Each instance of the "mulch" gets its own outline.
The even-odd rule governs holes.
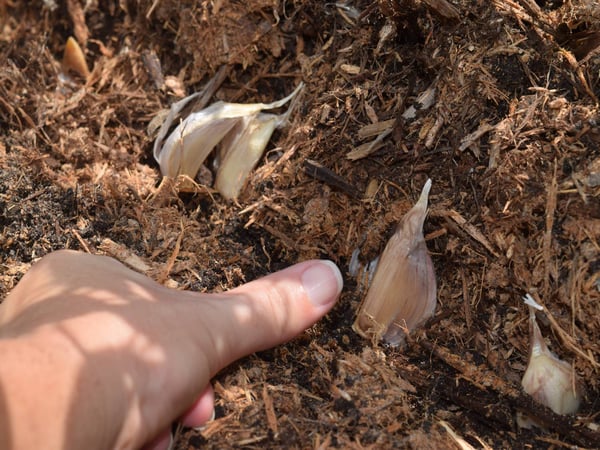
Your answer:
[[[0,1],[0,293],[3,298],[38,258],[56,249],[66,248],[111,255],[168,286],[202,292],[220,292],[307,258],[330,258],[345,272],[345,287],[339,302],[328,316],[289,344],[244,358],[214,378],[217,418],[202,430],[179,429],[175,448],[574,448],[599,448],[600,362],[600,6],[594,1],[529,0],[495,1],[395,0],[333,2],[257,0],[253,2],[172,0]],[[156,129],[150,122],[176,101],[201,89],[218,77],[210,102],[270,103],[305,83],[286,127],[276,131],[237,201],[226,201],[212,188],[213,158],[189,191],[176,180],[163,179],[151,153]],[[380,253],[398,221],[414,204],[427,177],[433,181],[425,233],[439,285],[436,315],[397,349],[364,340],[350,329],[366,289],[364,276],[350,276],[349,264],[356,249],[364,267]],[[551,351],[570,363],[585,385],[582,409],[574,416],[557,416],[524,393],[519,383],[529,360],[528,311],[521,298],[528,292],[548,310],[537,318]],[[80,44],[91,72],[87,78],[61,66],[65,44],[71,35]],[[543,427],[528,429],[517,426],[516,413],[537,417]]]

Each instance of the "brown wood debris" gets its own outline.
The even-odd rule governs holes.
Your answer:
[[[38,258],[61,247],[110,255],[167,285],[202,292],[222,291],[308,258],[330,258],[345,272],[345,287],[339,302],[326,318],[286,345],[245,358],[215,377],[216,419],[201,430],[180,429],[175,448],[349,448],[597,448],[600,399],[600,84],[600,6],[594,1],[357,0],[345,2],[256,0],[250,2],[177,0],[26,2],[0,1],[0,212],[0,291],[3,298]],[[181,184],[161,181],[148,128],[155,117],[185,95],[205,90],[199,102],[267,102],[284,96],[302,81],[306,86],[287,126],[275,134],[237,202],[227,202],[202,179],[190,180],[191,192],[181,192]],[[365,272],[360,281],[348,274],[352,254],[359,248],[362,267],[379,255],[400,218],[411,208],[427,178],[434,182],[424,231],[437,276],[438,304],[435,316],[409,339],[404,351],[373,346],[350,330],[364,291]],[[539,323],[552,351],[572,365],[587,386],[581,411],[573,416],[556,416],[527,397],[519,387],[528,359],[528,311],[520,298],[529,292],[548,312]],[[60,77],[62,55],[68,35],[76,37],[92,70],[87,80]],[[541,417],[545,429],[520,429],[516,424],[517,411]],[[213,177],[214,161],[207,161],[204,176]]]

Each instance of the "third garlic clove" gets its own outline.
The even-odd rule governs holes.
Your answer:
[[[522,387],[534,400],[550,408],[557,414],[571,414],[577,412],[581,402],[581,385],[572,366],[556,357],[547,347],[536,320],[534,307],[528,302],[530,313],[529,323],[530,333],[530,350],[528,366],[522,380]]]
[[[215,187],[226,199],[236,199],[240,192],[247,178],[262,156],[264,150],[274,130],[286,120],[288,114],[277,115],[265,113],[259,113],[258,115],[245,117],[236,126],[239,130],[233,129],[231,133],[225,137],[221,143],[219,165],[215,182]]]
[[[354,330],[363,337],[382,341],[395,347],[404,343],[406,335],[422,324],[434,314],[436,303],[436,280],[432,261],[427,249],[423,233],[423,226],[427,211],[428,196],[431,186],[431,180],[427,180],[417,203],[401,220],[395,232],[388,242],[381,256],[372,281],[353,326]]]

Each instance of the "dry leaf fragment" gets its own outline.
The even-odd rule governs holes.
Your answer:
[[[447,19],[451,19],[456,20],[461,17],[459,10],[452,4],[445,0],[425,0],[425,4],[433,11],[443,17]]]
[[[369,339],[381,340],[393,346],[398,346],[404,342],[406,334],[422,324],[433,315],[436,305],[436,281],[432,261],[427,249],[422,230],[427,211],[427,202],[432,180],[427,180],[417,203],[401,220],[396,231],[388,242],[379,261],[371,284],[352,328],[360,335]]]
[[[418,96],[416,102],[405,110],[402,116],[405,120],[411,120],[415,119],[418,111],[425,110],[429,109],[434,103],[436,98],[436,91],[435,82],[424,91]]]
[[[351,160],[356,160],[364,158],[381,148],[384,144],[384,139],[393,132],[397,119],[392,119],[368,125],[361,128],[358,133],[359,137],[364,138],[376,135],[378,136],[370,142],[364,143],[347,153],[346,157]],[[419,95],[415,103],[404,111],[402,118],[409,121],[414,120],[417,116],[418,111],[429,109],[434,104],[436,97],[435,81],[433,84]],[[442,126],[440,121],[438,127]]]
[[[68,37],[63,54],[62,65],[62,70],[66,75],[70,69],[71,70],[86,79],[90,76],[90,72],[85,59],[84,53],[78,43],[73,37]]]

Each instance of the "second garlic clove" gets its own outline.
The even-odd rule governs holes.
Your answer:
[[[395,347],[404,343],[406,334],[422,324],[434,314],[436,303],[436,283],[432,260],[428,252],[423,234],[423,226],[427,211],[428,196],[431,186],[431,180],[427,180],[417,203],[401,220],[396,231],[388,242],[381,256],[371,284],[352,328],[363,337],[383,341]]]
[[[287,114],[278,115],[263,113],[257,115],[245,117],[221,142],[221,157],[214,186],[226,199],[236,199],[250,173],[262,156],[265,148],[275,129],[285,121]]]

